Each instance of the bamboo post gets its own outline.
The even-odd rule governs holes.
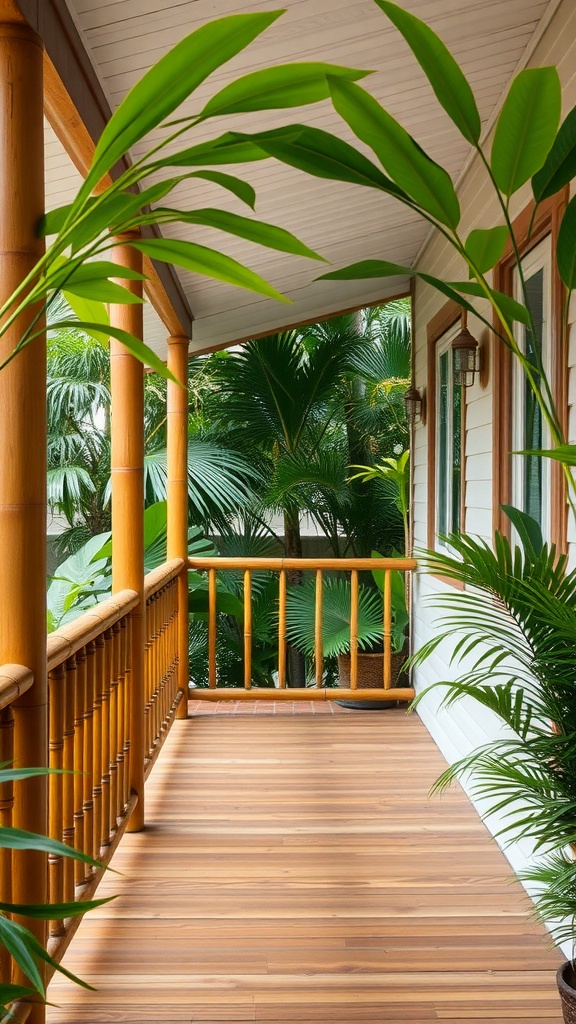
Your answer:
[[[357,689],[358,667],[358,612],[359,588],[358,571],[354,568],[351,572],[351,599],[350,622],[350,685],[351,689]]]
[[[279,609],[278,632],[278,684],[281,689],[286,688],[286,593],[287,589],[286,582],[286,570],[281,570],[279,574]]]
[[[179,557],[184,560],[184,566],[178,578],[178,688],[184,692],[178,706],[177,719],[185,719],[188,713],[188,690],[189,676],[188,653],[188,570],[187,566],[188,550],[188,356],[189,340],[185,337],[168,337],[168,367],[180,383],[167,382],[167,468],[168,472],[167,493],[167,555],[168,561]]]
[[[383,672],[383,685],[385,689],[389,689],[391,685],[391,640],[392,618],[391,585],[391,570],[385,570],[384,575],[384,629],[383,633],[384,647]]]
[[[323,581],[323,574],[320,568],[316,572],[315,601],[315,681],[318,688],[322,687],[323,663],[323,644],[322,637],[323,615],[322,601]]]
[[[0,372],[0,562],[3,571],[0,592],[0,663],[18,663],[32,670],[34,685],[14,703],[14,760],[19,767],[48,765],[46,634],[46,339],[40,335]],[[44,210],[43,54],[41,41],[23,20],[15,0],[0,0],[0,303],[4,302],[25,278],[45,249],[36,229]],[[34,851],[17,851],[13,858],[13,899],[26,904],[46,902],[48,890],[47,854]],[[47,834],[47,777],[36,777],[16,784],[13,822],[17,827]],[[0,363],[11,354],[26,328],[39,313],[38,307],[20,316],[0,339]],[[44,944],[47,923],[27,920],[23,922]],[[35,1005],[28,1018],[31,1024],[38,1024],[45,1019],[44,1007]],[[27,983],[18,970],[14,976],[15,983]]]
[[[110,339],[110,352],[112,408],[111,421],[112,473],[112,510],[113,552],[112,581],[113,593],[126,588],[135,590],[140,596],[140,602],[132,612],[132,647],[130,671],[126,682],[129,693],[124,696],[130,711],[130,770],[129,785],[139,798],[128,827],[130,831],[138,831],[144,827],[144,667],[145,621],[143,549],[144,469],[143,366],[120,342]],[[134,304],[110,306],[110,325],[126,330],[140,339],[143,335],[142,305]],[[113,250],[112,258],[118,265],[142,272],[141,254],[120,240],[120,244]],[[142,282],[123,279],[121,283],[136,295],[142,297]]]
[[[244,680],[244,685],[245,689],[251,689],[252,682],[251,678],[252,674],[252,616],[251,593],[251,572],[248,568],[244,573]]]

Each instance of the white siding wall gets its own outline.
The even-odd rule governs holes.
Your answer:
[[[466,531],[490,540],[492,531],[492,376],[485,391],[476,383],[466,393]],[[499,723],[491,713],[472,702],[461,702],[448,711],[439,709],[440,691],[432,691],[419,706],[419,713],[447,760],[451,762],[498,735]],[[538,66],[557,64],[564,88],[564,115],[576,102],[576,4],[563,3],[529,64]],[[463,216],[461,233],[464,237],[473,227],[489,227],[501,222],[498,206],[491,193],[483,168],[476,162],[468,171],[459,190]],[[413,464],[415,550],[427,547],[427,455],[428,433],[434,425],[415,428]],[[426,385],[427,369],[426,326],[446,300],[426,285],[416,286],[415,381],[419,389]],[[434,619],[439,613],[427,608],[426,601],[435,593],[447,589],[449,585],[420,574],[414,585],[413,630],[415,650],[434,634]],[[443,239],[437,237],[430,241],[418,262],[419,268],[446,280],[465,278],[463,268]],[[436,680],[450,678],[454,672],[449,666],[449,651],[440,649],[415,673],[415,685],[419,692]],[[571,329],[569,351],[570,440],[576,441],[576,302],[573,298],[570,314]],[[514,868],[524,867],[531,851],[527,845],[516,844],[505,851]],[[512,212],[514,217],[530,201],[530,191],[527,187],[514,200]],[[572,522],[569,529],[572,561],[576,566],[576,526]],[[470,317],[469,328],[480,341],[484,337],[482,324]],[[495,832],[498,822],[487,820],[487,825]]]

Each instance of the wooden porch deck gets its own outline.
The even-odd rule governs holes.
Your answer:
[[[49,1024],[181,1024],[185,1022],[259,1022],[263,1024],[352,1024],[490,1021],[494,1024],[555,1024],[561,1020],[553,975],[560,955],[547,953],[542,931],[530,922],[528,902],[519,884],[509,884],[510,868],[461,791],[455,789],[441,799],[426,797],[431,783],[443,767],[442,758],[415,714],[407,718],[403,710],[306,714],[303,707],[251,714],[245,705],[235,714],[213,714],[208,706],[188,721],[176,723],[147,785],[147,830],[124,838],[113,864],[123,875],[109,875],[98,894],[120,893],[118,900],[85,918],[65,960],[66,966],[97,987],[88,993],[57,977],[50,986]]]

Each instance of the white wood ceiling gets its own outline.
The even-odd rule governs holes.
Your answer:
[[[404,42],[372,0],[284,0],[285,14],[250,47],[209,79],[200,89],[190,111],[238,75],[264,66],[298,60],[320,60],[376,71],[363,85],[415,136],[419,143],[457,179],[469,155],[469,147],[452,127]],[[192,348],[202,350],[278,329],[287,324],[320,318],[338,310],[377,301],[406,287],[406,280],[312,283],[323,265],[307,260],[276,253],[205,228],[176,227],[164,233],[212,246],[249,265],[292,300],[289,306],[188,273],[179,274],[195,318]],[[257,217],[289,229],[336,266],[370,257],[412,264],[427,235],[426,225],[379,192],[313,178],[269,160],[257,164],[225,169],[248,180],[257,190]],[[148,68],[186,34],[212,18],[234,13],[277,9],[281,4],[262,0],[66,0],[113,109]],[[553,0],[404,0],[405,7],[427,21],[450,47],[474,87],[483,120],[487,123]],[[290,111],[237,116],[206,124],[194,137],[195,142],[230,129],[252,131],[294,122],[311,124],[355,141],[329,102]],[[183,209],[216,206],[246,215],[247,208],[216,186],[198,182],[180,189],[177,202]],[[52,136],[48,138],[48,205],[64,201],[76,174]],[[157,317],[146,316],[147,341],[163,353],[165,333]]]

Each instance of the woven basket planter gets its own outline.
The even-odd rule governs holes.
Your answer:
[[[566,961],[558,970],[557,975],[557,983],[561,1000],[563,1013],[563,1017],[565,1024],[576,1024],[576,973],[570,961]]]
[[[383,652],[372,654],[358,651],[358,660],[357,689],[383,688],[383,672],[384,656]],[[402,668],[407,659],[406,651],[392,653],[391,664],[391,687],[396,686]],[[339,685],[344,688],[350,688],[350,655],[338,655]]]

